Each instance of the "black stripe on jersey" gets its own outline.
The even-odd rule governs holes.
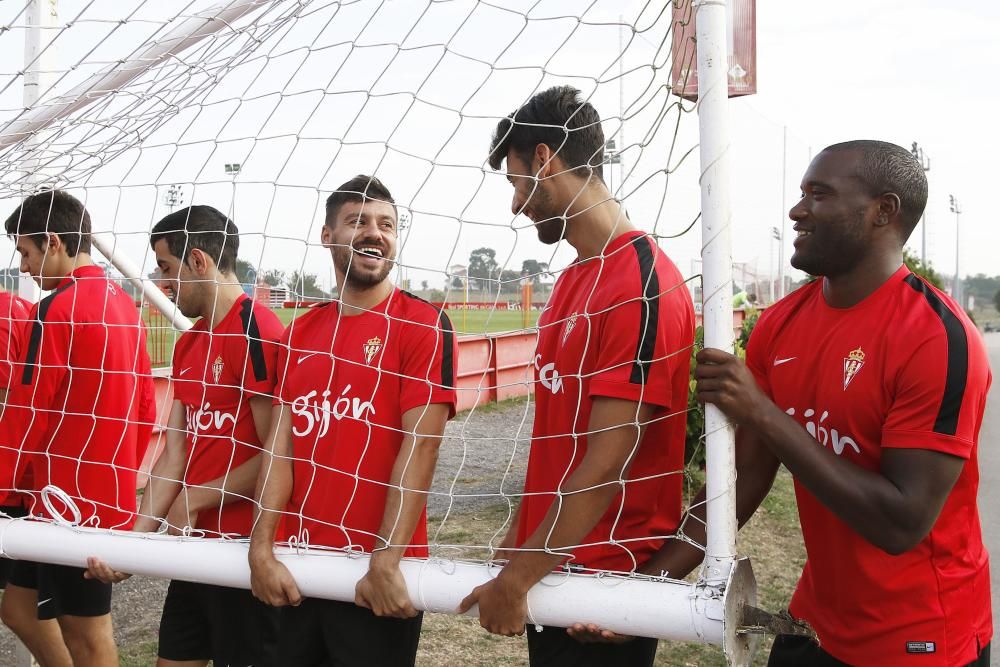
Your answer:
[[[240,315],[247,338],[248,346],[248,352],[256,381],[265,381],[268,376],[266,362],[259,328],[253,312],[253,301],[248,298],[242,302]]]
[[[30,385],[33,381],[33,372],[38,360],[38,356],[43,332],[42,324],[46,319],[47,313],[56,297],[61,293],[76,283],[72,282],[53,292],[39,302],[36,317],[32,325],[26,359],[21,381],[21,385]]]
[[[639,265],[640,279],[643,289],[643,299],[639,327],[639,339],[637,344],[635,361],[630,376],[630,382],[634,384],[645,384],[648,378],[648,370],[652,363],[655,352],[659,314],[659,282],[655,267],[655,258],[648,236],[639,236],[631,244],[636,253]]]
[[[445,311],[422,298],[404,290],[399,290],[406,296],[426,304],[438,311],[439,315],[439,326],[442,336],[441,385],[445,388],[453,390],[455,381],[454,358],[453,354],[454,346],[454,329],[449,317]]]
[[[947,343],[947,365],[945,385],[941,404],[934,425],[934,432],[945,435],[955,435],[958,427],[959,417],[967,382],[969,360],[968,355],[968,341],[965,329],[961,321],[944,303],[937,294],[912,273],[905,278],[905,282],[916,291],[922,294],[931,308],[942,321],[946,333]]]

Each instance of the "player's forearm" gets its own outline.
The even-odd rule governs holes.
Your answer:
[[[175,434],[167,432],[168,442],[152,469],[142,496],[138,512],[139,516],[133,529],[137,532],[152,532],[160,526],[160,520],[165,518],[181,490],[187,459],[183,441],[179,444],[171,441]]]
[[[422,437],[414,438],[407,436],[394,464],[381,525],[379,530],[380,544],[372,554],[371,567],[396,567],[412,537],[426,505],[428,491],[431,485],[437,461],[440,442],[440,437]]]
[[[293,482],[291,428],[290,423],[281,406],[276,406],[273,410],[272,426],[261,455],[255,494],[256,502],[250,547],[250,557],[261,556],[272,556],[275,537],[281,514],[285,509],[292,494]]]
[[[803,484],[822,504],[872,544],[890,553],[906,550],[899,544],[913,542],[914,524],[918,519],[903,490],[879,472],[865,469],[840,457],[821,445],[792,418],[771,403],[757,420],[753,427],[763,442],[788,469],[799,483]]]
[[[259,475],[262,455],[257,454],[224,475],[200,485],[188,488],[188,503],[195,509],[199,510],[213,507],[217,507],[239,501],[253,498]]]

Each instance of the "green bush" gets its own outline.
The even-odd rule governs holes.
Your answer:
[[[697,365],[695,357],[704,346],[704,330],[700,325],[695,331],[695,340],[690,360],[690,371],[687,422],[685,450],[685,461],[688,466],[703,468],[705,464],[705,453],[703,440],[705,416],[704,406],[696,400],[696,383],[694,377],[694,371]],[[741,358],[745,357],[745,352],[751,333],[759,318],[759,310],[747,310],[740,332],[735,341],[735,354]]]

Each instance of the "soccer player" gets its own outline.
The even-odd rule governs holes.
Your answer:
[[[173,396],[165,449],[153,467],[133,531],[155,531],[164,520],[172,532],[191,530],[203,536],[248,538],[252,527],[254,490],[261,459],[261,444],[269,431],[277,346],[283,327],[273,311],[247,297],[234,272],[240,239],[235,223],[211,206],[193,206],[170,213],[154,226],[149,239],[164,283],[182,314],[200,320],[177,341],[173,354]],[[276,665],[277,611],[256,600],[248,590],[173,580],[169,585],[159,629],[158,665],[206,665],[210,659],[219,666]],[[91,575],[114,583],[128,576],[111,570],[105,563],[91,559]]]
[[[819,278],[766,310],[752,332],[745,363],[722,351],[707,349],[698,354],[698,399],[717,405],[737,426],[737,515],[741,524],[751,516],[770,489],[779,464],[793,474],[807,560],[790,605],[791,614],[816,629],[821,644],[785,635],[775,638],[770,665],[988,666],[992,626],[988,555],[983,545],[977,507],[978,438],[991,376],[982,339],[958,303],[914,274],[903,264],[902,249],[924,210],[928,192],[924,171],[908,150],[882,141],[852,141],[827,147],[811,163],[801,183],[802,197],[789,213],[797,233],[791,265]],[[703,554],[685,545],[670,544],[654,559],[652,571],[668,570],[678,576],[694,569]],[[704,527],[692,520],[691,537],[703,542]]]
[[[295,605],[283,610],[281,654],[288,664],[414,664],[422,618],[411,602],[398,564],[403,556],[427,557],[425,505],[445,424],[455,411],[454,372],[457,351],[451,323],[444,312],[394,286],[389,278],[397,247],[397,211],[390,191],[375,177],[361,175],[340,186],[328,199],[321,243],[330,248],[339,289],[339,300],[310,309],[286,329],[279,352],[277,397],[258,489],[261,507],[253,531],[249,557],[254,595],[272,605]],[[357,583],[355,604],[303,598],[288,570],[272,554],[276,535],[318,548],[349,548],[372,553],[367,574]],[[286,528],[278,534],[278,521],[283,515]]]
[[[694,308],[680,273],[648,234],[637,229],[605,186],[601,164],[605,142],[597,111],[572,87],[556,87],[540,93],[497,125],[488,162],[496,170],[506,159],[506,175],[514,190],[512,212],[530,217],[543,244],[565,241],[577,251],[577,259],[559,276],[547,307],[540,318],[536,359],[536,410],[525,487],[516,519],[500,547],[509,562],[494,580],[473,590],[461,605],[462,612],[478,602],[481,625],[494,634],[511,635],[524,633],[528,590],[552,570],[564,564],[573,569],[631,572],[643,564],[678,527],[681,514],[681,475],[671,474],[683,469],[690,350],[694,334]],[[563,629],[528,627],[528,646],[532,665],[652,664],[657,641],[649,638],[621,645],[583,645],[572,640]]]
[[[21,256],[21,270],[51,293],[30,310],[31,329],[25,345],[21,346],[2,422],[4,489],[29,465],[36,491],[51,485],[61,489],[79,512],[80,525],[128,529],[135,519],[137,451],[147,443],[136,442],[154,420],[153,390],[144,329],[133,300],[120,286],[109,280],[91,258],[91,220],[83,204],[66,192],[54,190],[27,197],[7,219],[4,226]],[[3,599],[4,618],[39,659],[50,664],[67,664],[64,657],[47,655],[49,637],[36,634],[38,626],[25,622],[35,614],[41,620],[56,618],[74,665],[118,665],[110,615],[111,585],[84,578],[83,568],[19,561],[14,564],[10,583],[34,592],[10,597],[11,585]],[[71,521],[77,518],[68,506],[54,498],[53,507]],[[34,493],[33,514],[46,516],[50,513]]]

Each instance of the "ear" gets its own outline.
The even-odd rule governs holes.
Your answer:
[[[901,201],[898,195],[894,193],[885,193],[876,198],[877,212],[875,226],[884,226],[896,220],[901,211]]]
[[[210,269],[214,266],[214,263],[204,251],[195,247],[189,251],[187,262],[188,266],[196,275],[206,275]]]
[[[536,145],[532,158],[531,170],[537,178],[541,179],[550,177],[559,171],[554,167],[553,163],[556,158],[555,154],[547,144],[540,143]]]
[[[64,248],[64,245],[59,235],[53,232],[46,232],[46,238],[45,245],[42,249],[44,253],[51,255],[59,251],[60,248]]]
[[[333,245],[332,230],[331,226],[325,222],[324,223],[321,228],[321,242],[324,247],[327,247]]]

